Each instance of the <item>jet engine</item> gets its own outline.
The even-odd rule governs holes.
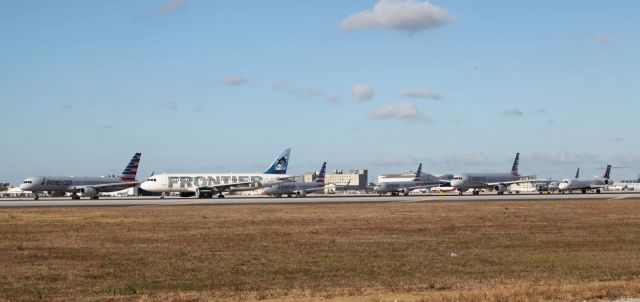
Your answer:
[[[609,179],[605,179],[604,182],[605,185],[613,185],[614,182],[613,181]]]
[[[91,187],[84,187],[81,189],[81,193],[83,196],[92,197],[92,198],[98,195],[98,192],[95,188]]]
[[[411,191],[407,188],[403,188],[401,191],[402,194],[406,196],[408,196],[410,192]]]
[[[507,186],[500,184],[493,186],[493,190],[499,193],[499,194],[503,194],[506,190],[507,192]]]
[[[299,197],[306,197],[307,195],[307,191],[305,190],[298,190],[300,191],[296,191],[296,195]]]
[[[63,197],[65,196],[65,192],[61,191],[50,191],[49,194],[50,197]]]

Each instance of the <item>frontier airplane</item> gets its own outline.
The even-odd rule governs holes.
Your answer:
[[[606,170],[603,176],[597,176],[593,178],[579,178],[580,170],[577,170],[575,178],[571,179],[569,178],[563,179],[560,183],[558,187],[561,193],[565,193],[567,191],[580,190],[584,195],[588,191],[595,190],[596,193],[601,193],[601,189],[607,186],[613,185],[614,181],[610,179],[611,165],[607,165]]]
[[[67,177],[61,176],[41,176],[28,178],[19,185],[20,189],[33,192],[35,200],[38,200],[38,193],[47,191],[53,197],[62,197],[68,192],[72,193],[71,199],[80,199],[80,196],[86,196],[92,199],[98,199],[98,194],[102,192],[113,192],[123,190],[140,184],[135,178],[141,157],[141,153],[136,153],[128,164],[120,177],[79,177],[71,176]]]
[[[223,192],[255,190],[261,188],[275,185],[281,183],[290,181],[294,178],[286,174],[287,167],[289,162],[290,148],[285,148],[278,156],[267,170],[262,173],[195,173],[161,174],[153,175],[141,184],[141,188],[148,191],[164,193],[171,192],[175,192],[179,193],[181,197],[197,196],[199,198],[212,198],[214,193],[218,193],[218,198],[224,198]]]
[[[315,191],[324,189],[325,184],[326,162],[324,162],[318,175],[314,182],[288,182],[277,184],[273,186],[265,188],[264,191],[267,195],[279,197],[286,195],[289,197],[293,196],[306,197],[307,193],[310,193]]]

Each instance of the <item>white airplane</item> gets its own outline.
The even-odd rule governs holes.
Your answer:
[[[128,164],[120,177],[79,177],[71,176],[67,177],[61,176],[41,176],[28,178],[19,185],[20,189],[26,191],[32,191],[34,195],[34,200],[38,200],[38,193],[47,191],[51,197],[62,197],[68,192],[72,193],[71,199],[80,199],[80,196],[86,196],[92,199],[98,199],[99,192],[113,192],[136,186],[140,183],[135,179],[141,156],[141,153],[136,153]]]
[[[571,179],[569,178],[563,179],[560,183],[558,187],[561,193],[565,193],[567,191],[580,190],[584,195],[588,191],[595,190],[596,193],[601,193],[601,189],[614,184],[614,181],[610,179],[611,165],[607,165],[604,175],[600,177],[596,176],[592,178],[579,178],[580,169],[577,170],[575,178]]]
[[[197,196],[199,198],[211,198],[216,192],[219,198],[224,198],[224,192],[237,191],[247,191],[275,185],[281,183],[291,181],[293,177],[285,174],[288,166],[290,153],[291,148],[285,148],[276,158],[270,167],[264,173],[191,173],[157,174],[150,177],[144,182],[140,186],[143,190],[162,193],[173,192],[179,193],[181,197]]]
[[[372,189],[380,196],[390,192],[392,196],[396,196],[402,194],[407,197],[411,191],[422,188],[427,189],[434,186],[438,186],[443,183],[436,177],[432,175],[422,175],[422,163],[420,163],[416,172],[415,176],[404,181],[381,182]]]
[[[543,180],[521,180],[521,177],[518,171],[519,167],[519,153],[517,153],[510,173],[468,173],[455,175],[450,182],[451,186],[455,188],[459,191],[459,195],[468,190],[473,188],[473,195],[479,195],[481,189],[486,189],[496,191],[499,195],[503,195],[505,191],[507,191],[509,185],[513,184],[531,182],[546,182]]]
[[[288,182],[277,184],[273,186],[265,188],[264,191],[267,195],[279,197],[286,195],[289,197],[293,196],[306,197],[307,194],[315,191],[324,189],[325,184],[326,162],[324,162],[318,175],[318,176],[314,182]]]

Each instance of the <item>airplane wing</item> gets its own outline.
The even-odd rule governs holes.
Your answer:
[[[136,185],[142,183],[139,181],[130,181],[128,182],[107,183],[103,184],[96,184],[88,185],[74,186],[70,189],[75,190],[79,190],[87,187],[91,187],[99,191],[103,188],[110,187],[116,187],[123,186]]]
[[[199,189],[205,188],[212,189],[218,192],[221,192],[228,191],[233,188],[245,185],[249,185],[254,183],[256,182],[247,181],[249,182],[244,182],[225,184],[219,184],[211,186],[201,187]]]
[[[499,182],[487,183],[487,185],[491,186],[500,185],[504,185],[506,186],[514,184],[527,183],[541,183],[548,184],[553,181],[549,180],[536,179],[534,180],[519,180],[513,181]]]
[[[440,186],[442,184],[431,184],[427,185],[423,185],[415,186],[407,188],[408,190],[425,189],[431,189],[431,188]]]

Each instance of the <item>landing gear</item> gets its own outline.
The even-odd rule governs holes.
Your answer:
[[[224,198],[225,197],[222,193],[218,193],[220,194],[216,197],[219,198]]]
[[[600,194],[601,192],[601,190],[600,189],[596,189],[596,194]]]
[[[587,190],[586,189],[582,189],[582,194],[586,194],[587,192]]]
[[[162,192],[160,198],[160,199],[164,199],[165,197],[165,192]]]
[[[378,193],[378,195],[380,198],[383,194],[384,193]]]
[[[480,193],[480,191],[478,190],[473,190],[472,193],[472,195],[479,195]]]
[[[99,196],[91,196],[90,199],[93,200],[98,200],[99,198]]]
[[[34,200],[39,200],[39,197],[37,192],[33,192],[34,196]]]
[[[292,197],[292,194],[287,194],[287,197],[290,198]]]
[[[409,194],[409,192],[405,192],[404,194],[403,192],[404,196],[408,196]]]
[[[461,196],[463,195],[463,191],[459,191],[458,193],[460,197]]]
[[[80,196],[75,193],[74,192],[71,196],[71,199],[74,200],[79,200],[80,198]]]

